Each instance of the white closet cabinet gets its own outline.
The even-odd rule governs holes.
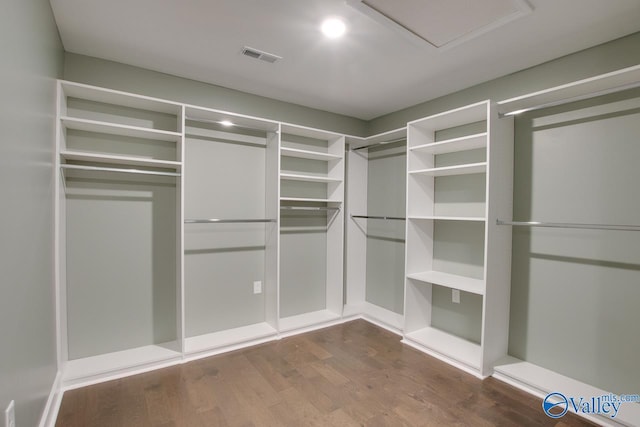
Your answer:
[[[497,218],[510,218],[512,214],[513,122],[511,118],[499,118],[494,103],[485,101],[408,123],[406,260],[405,309],[404,342],[481,377],[490,375],[496,361],[507,354],[510,286],[511,232],[507,227],[497,227]],[[460,291],[461,304],[453,304],[449,301]]]
[[[352,317],[364,316],[368,320],[399,333],[403,329],[404,309],[405,208],[406,162],[406,127],[367,138],[349,138],[347,192],[346,285],[346,302],[344,315]]]
[[[58,100],[56,167],[56,204],[57,279],[59,358],[66,385],[119,373],[134,367],[138,369],[181,358],[182,339],[180,315],[181,239],[181,186],[183,113],[179,104],[61,81]]]
[[[184,283],[185,353],[188,358],[201,357],[240,345],[273,338],[277,335],[277,285],[275,271],[278,202],[275,193],[278,182],[278,168],[277,157],[279,124],[196,107],[187,107],[185,123],[184,196],[185,223],[184,228]]]
[[[343,304],[343,239],[344,165],[345,137],[339,134],[296,126],[282,124],[281,131],[279,190],[280,211],[279,218],[280,233],[279,242],[279,330],[284,333],[296,330],[302,330],[341,320]]]

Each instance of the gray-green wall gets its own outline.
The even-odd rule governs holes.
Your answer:
[[[366,136],[368,122],[359,119],[250,94],[235,90],[110,61],[66,52],[65,57],[64,79],[77,82],[171,100],[199,106],[318,128],[358,136]]]
[[[55,80],[62,72],[63,52],[48,0],[5,0],[0,15],[0,54],[2,58],[0,69],[0,188],[3,202],[0,211],[0,269],[2,276],[0,287],[0,407],[1,414],[12,399],[16,400],[16,420],[18,427],[34,426],[38,424],[57,371],[53,282],[53,188],[52,173],[55,106]]]

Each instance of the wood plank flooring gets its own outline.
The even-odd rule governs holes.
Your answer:
[[[360,319],[337,326],[185,364],[65,392],[56,427],[91,427],[148,426],[178,427],[231,426],[324,426],[586,426],[593,425],[569,413],[560,420],[550,419],[542,412],[540,400],[492,378],[481,381],[442,362],[402,344],[397,336]]]

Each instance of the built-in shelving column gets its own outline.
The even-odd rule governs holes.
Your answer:
[[[279,328],[282,333],[305,330],[339,321],[342,315],[343,299],[343,243],[344,161],[345,137],[339,134],[297,126],[282,124],[281,129],[280,166],[280,190],[279,319]]]
[[[511,240],[509,231],[496,228],[497,216],[511,216],[512,187],[513,125],[511,118],[499,119],[492,102],[486,101],[408,123],[406,263],[405,306],[405,342],[441,358],[479,376],[489,376],[498,356],[507,354]],[[447,290],[452,299],[461,299],[459,306],[448,302]],[[456,316],[465,320],[455,324]]]
[[[402,330],[404,319],[404,249],[405,215],[406,149],[406,128],[401,128],[367,138],[349,137],[347,195],[347,260],[346,264],[347,296],[345,311],[347,315],[362,316],[372,322],[398,333]]]
[[[277,273],[278,167],[279,123],[208,109],[189,106],[186,110],[185,203],[185,322],[186,334],[185,357],[190,360],[277,338]]]
[[[59,354],[64,386],[70,386],[178,362],[182,356],[181,295],[180,289],[181,273],[181,236],[182,106],[176,103],[63,81],[59,83],[59,99],[57,135],[57,168],[59,172],[56,243]]]

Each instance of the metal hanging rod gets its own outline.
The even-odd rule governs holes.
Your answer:
[[[357,215],[351,215],[351,218],[373,219],[384,220],[406,220],[406,218],[405,217],[401,217],[381,216],[377,216]]]
[[[376,146],[390,144],[398,142],[405,141],[406,143],[406,137],[402,137],[404,138],[399,138],[394,140],[378,142],[370,145],[362,146],[350,149],[353,151],[368,149]]]
[[[197,118],[185,116],[185,121],[191,121],[195,122],[208,123],[224,126],[225,125],[221,123],[222,121],[206,119]],[[270,132],[270,130],[260,128],[245,126],[234,124],[228,125],[228,129],[240,129],[257,131],[264,132]],[[276,130],[272,130],[271,132],[276,132]]]
[[[281,206],[280,209],[285,210],[311,211],[337,211],[341,209],[338,207],[318,207],[296,206]]]
[[[62,169],[76,170],[95,171],[113,172],[122,173],[149,175],[165,176],[178,177],[182,175],[180,173],[172,172],[167,172],[147,170],[134,169],[91,166],[81,165],[63,164],[59,166]]]
[[[503,221],[498,219],[496,222],[497,225],[518,226],[540,227],[557,228],[589,229],[615,230],[624,231],[640,231],[640,226],[632,225],[621,225],[599,224],[587,224],[565,223],[537,222]]]
[[[186,224],[197,224],[218,223],[267,223],[276,222],[276,219],[224,219],[213,218],[209,219],[185,219],[184,222]]]

